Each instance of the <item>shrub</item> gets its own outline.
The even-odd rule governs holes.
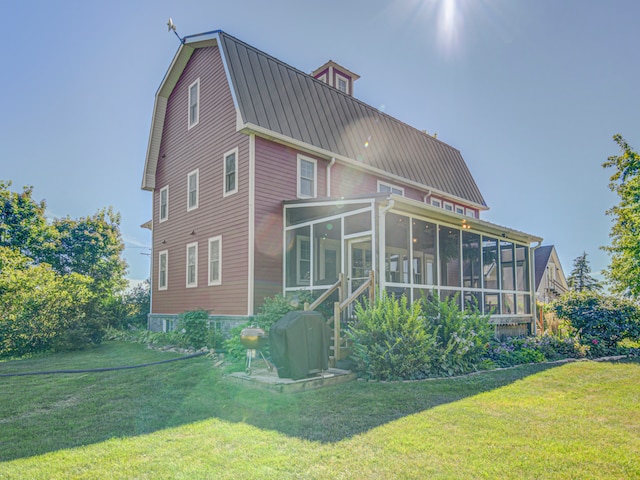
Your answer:
[[[554,302],[553,307],[558,317],[566,319],[576,331],[583,344],[592,347],[588,344],[593,338],[597,339],[610,349],[617,346],[618,342],[625,339],[636,340],[640,337],[640,310],[637,305],[630,300],[613,297],[591,292],[570,292]]]
[[[357,321],[348,329],[348,334],[354,343],[352,356],[356,364],[356,369],[363,378],[385,380],[412,379],[424,378],[431,369],[431,358],[435,349],[435,336],[425,328],[420,301],[408,306],[406,296],[402,296],[399,300],[385,294],[372,305],[367,301],[356,304]]]
[[[473,308],[461,311],[458,306],[458,300],[457,296],[446,301],[441,301],[436,298],[422,300],[428,329],[435,335],[437,343],[437,350],[433,360],[432,374],[450,376],[476,370],[484,355],[489,341],[493,338],[495,331],[494,327],[489,323],[489,316],[480,314],[477,308]]]
[[[203,310],[197,310],[193,311],[187,311],[179,315],[177,330],[183,333],[186,343],[190,346],[196,348],[204,347],[207,343],[209,335],[209,313]]]

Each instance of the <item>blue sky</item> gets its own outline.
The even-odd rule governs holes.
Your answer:
[[[610,259],[598,247],[609,244],[610,219],[604,212],[618,201],[607,187],[610,173],[600,166],[608,156],[619,152],[611,137],[620,132],[637,152],[640,147],[640,60],[638,55],[640,3],[635,0],[330,0],[320,2],[299,0],[187,1],[147,0],[79,1],[3,1],[0,90],[0,179],[13,180],[15,189],[33,184],[35,199],[46,199],[49,215],[81,217],[110,205],[120,212],[130,279],[140,280],[148,277],[150,233],[138,226],[151,218],[151,194],[140,189],[155,93],[180,43],[168,30],[165,23],[171,15],[181,36],[221,29],[303,71],[310,72],[330,58],[362,76],[354,86],[358,98],[415,127],[429,131],[461,151],[490,208],[482,219],[544,237],[544,244],[555,244],[567,276],[574,258],[587,251],[594,273],[606,268]]]

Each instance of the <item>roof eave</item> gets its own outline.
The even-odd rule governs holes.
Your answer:
[[[141,186],[143,190],[153,191],[155,187],[155,177],[163,130],[168,99],[181,76],[189,60],[196,49],[219,45],[219,30],[196,35],[192,35],[184,38],[173,59],[157,91],[156,95],[148,144],[143,177]]]

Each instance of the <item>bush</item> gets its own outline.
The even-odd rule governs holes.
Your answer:
[[[60,276],[45,264],[34,266],[28,264],[28,259],[20,254],[5,247],[0,247],[0,356],[15,357],[52,350],[78,349],[101,341],[104,327],[101,322],[87,317],[86,311],[93,298],[90,290],[91,278],[74,273]]]
[[[435,349],[435,336],[426,329],[419,301],[408,307],[406,295],[399,300],[385,294],[372,305],[367,301],[356,304],[357,321],[348,329],[348,334],[354,343],[352,356],[356,364],[356,369],[363,378],[389,380],[425,378],[431,367],[431,358]]]
[[[640,339],[640,310],[637,305],[630,300],[613,297],[591,292],[570,292],[554,302],[553,307],[558,317],[567,320],[576,332],[582,343],[590,347],[595,344],[591,340],[596,339],[609,348],[615,348],[619,341],[626,339],[635,340]]]
[[[186,343],[193,348],[201,348],[206,345],[209,335],[209,313],[203,310],[197,310],[193,311],[187,311],[179,315],[177,330],[183,333]]]
[[[458,300],[457,296],[446,301],[441,301],[436,298],[422,300],[428,327],[436,337],[438,347],[431,373],[437,375],[450,376],[476,370],[484,355],[488,344],[495,334],[495,327],[489,323],[489,316],[480,314],[477,308],[473,308],[461,311],[458,306]]]
[[[494,327],[489,324],[488,317],[480,314],[477,309],[462,311],[458,308],[456,298],[441,302],[437,299],[418,301],[409,306],[406,297],[399,299],[390,298],[386,293],[374,304],[356,308],[357,322],[350,327],[349,334],[354,343],[354,356],[359,374],[364,377],[388,380],[393,379],[414,379],[432,376],[450,376],[476,370],[483,359],[489,341],[494,333]]]

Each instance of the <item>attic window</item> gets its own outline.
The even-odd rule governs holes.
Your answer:
[[[349,80],[345,77],[337,73],[336,74],[336,80],[335,87],[339,90],[347,94],[349,94]]]
[[[189,129],[196,125],[199,121],[199,79],[198,79],[189,86],[189,100],[188,123],[188,127]]]

